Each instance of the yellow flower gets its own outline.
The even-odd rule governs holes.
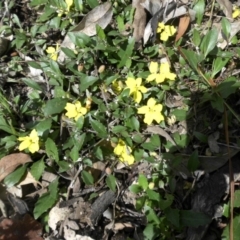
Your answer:
[[[160,73],[158,73],[158,63],[156,62],[151,62],[149,66],[149,70],[151,74],[148,76],[147,81],[149,82],[154,80],[158,83],[160,83],[164,81],[165,79],[174,80],[175,80],[176,76],[176,74],[170,72],[170,66],[167,62],[165,63],[160,64],[160,69],[159,67]]]
[[[131,155],[132,149],[128,146],[127,146],[125,142],[121,139],[120,138],[117,145],[114,149],[114,153],[119,156],[119,160],[123,162],[125,162],[129,165],[133,164],[134,162],[134,158],[132,154]]]
[[[235,6],[236,7],[233,7],[234,12],[232,14],[232,18],[236,18],[240,16],[240,9]]]
[[[64,9],[59,9],[58,12],[58,16],[60,17],[64,14],[68,14],[70,10],[70,8],[73,4],[73,0],[65,0],[66,6],[67,6],[66,9],[62,10]]]
[[[112,83],[112,89],[114,93],[118,94],[122,91],[123,87],[123,83],[120,81],[114,80]]]
[[[79,117],[84,116],[87,112],[87,108],[83,107],[82,106],[80,102],[78,101],[77,100],[74,104],[70,103],[67,103],[65,108],[67,111],[67,113],[65,115],[69,118],[74,118],[76,122],[77,121]]]
[[[25,149],[27,149],[32,153],[37,152],[39,149],[39,139],[37,131],[34,129],[33,129],[30,134],[29,136],[21,137],[18,138],[19,142],[20,140],[21,142],[19,146],[19,150],[21,151]]]
[[[148,101],[146,106],[141,106],[143,107],[138,108],[138,114],[145,114],[144,122],[148,125],[150,125],[154,119],[157,123],[161,123],[160,122],[165,119],[164,118],[161,112],[162,110],[162,105],[160,104],[156,104],[156,100],[154,98],[150,98]]]
[[[57,61],[58,55],[59,45],[57,42],[56,47],[57,48],[52,47],[48,47],[46,50],[46,51],[49,55],[52,60]]]
[[[130,77],[126,80],[127,89],[130,89],[130,93],[128,94],[133,95],[133,97],[134,101],[138,103],[141,101],[142,97],[142,93],[146,93],[148,89],[146,87],[142,86],[141,87],[142,79],[140,78],[135,79]]]
[[[157,32],[160,33],[160,39],[163,41],[167,41],[169,37],[173,36],[176,32],[176,28],[174,26],[168,25],[163,25],[165,24],[161,22],[161,23],[158,24]]]

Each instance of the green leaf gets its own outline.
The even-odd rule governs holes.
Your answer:
[[[174,198],[173,195],[170,194],[166,194],[165,197],[165,199],[162,199],[161,197],[159,204],[160,209],[163,210],[171,206],[173,202]]]
[[[234,217],[233,224],[233,228],[234,240],[237,240],[238,238],[239,235],[240,237],[240,215],[238,215]],[[221,239],[226,239],[228,240],[229,238],[230,233],[229,232],[229,227],[225,227],[223,232],[221,236],[223,238]]]
[[[139,131],[140,124],[137,118],[133,116],[133,117],[127,119],[126,124],[126,126],[133,130]]]
[[[143,190],[147,190],[148,186],[148,181],[145,175],[141,174],[139,174],[138,181],[139,186],[141,186]]]
[[[50,131],[52,124],[52,119],[50,118],[48,118],[38,123],[35,127],[35,128],[37,131],[39,136],[43,136],[44,133]]]
[[[160,194],[154,191],[155,190],[147,189],[146,192],[147,195],[150,200],[153,200],[159,202],[160,200]]]
[[[109,174],[111,175],[108,175],[106,179],[106,183],[107,185],[110,189],[111,190],[114,192],[116,192],[116,179],[113,175]]]
[[[197,24],[200,25],[202,21],[203,15],[204,17],[205,7],[205,1],[203,0],[198,0],[193,8],[193,10],[197,11],[196,12]]]
[[[48,5],[47,5],[44,10],[43,12],[37,20],[37,22],[45,22],[45,21],[50,19],[55,13],[56,15],[56,9],[50,7],[52,6]]]
[[[183,226],[193,227],[197,227],[201,225],[204,225],[209,223],[213,220],[210,217],[205,214],[201,212],[197,212],[192,210],[180,210],[180,221]]]
[[[106,126],[104,125],[100,122],[96,120],[91,119],[90,122],[92,127],[97,133],[97,135],[101,138],[107,138],[108,136],[107,129],[106,131]]]
[[[216,74],[221,71],[226,64],[227,64],[230,59],[229,58],[225,58],[225,59],[221,57],[216,57],[218,58],[214,59],[213,64],[211,78],[213,79]]]
[[[8,124],[3,116],[0,116],[0,129],[4,131],[13,135],[16,135],[15,129],[10,125]]]
[[[231,78],[226,79],[217,86],[216,91],[219,92],[222,98],[226,98],[230,96],[230,95],[234,93],[238,90],[240,86],[240,82],[234,77],[229,77]]]
[[[141,186],[140,186],[136,184],[131,184],[133,185],[129,186],[129,190],[134,193],[136,194],[142,191],[142,190]]]
[[[160,231],[159,230],[156,225],[157,224],[152,224],[148,223],[143,232],[144,238],[146,240],[152,240],[156,239],[156,233]]]
[[[43,109],[45,117],[46,116],[47,116],[60,113],[63,111],[66,105],[67,101],[67,99],[63,98],[56,98],[54,99],[48,100],[45,107]]]
[[[193,134],[197,139],[203,143],[208,143],[208,136],[199,132],[195,131],[194,130]]]
[[[203,60],[203,56],[198,54],[193,51],[184,49],[181,49],[181,50],[185,57],[188,62],[193,69],[198,72],[198,64]]]
[[[25,165],[21,166],[15,170],[15,171],[11,173],[6,177],[5,176],[4,183],[5,184],[6,184],[8,188],[12,187],[13,186],[19,182],[26,172],[27,167],[26,163]]]
[[[182,121],[187,119],[187,111],[182,109],[176,109],[172,111],[171,114],[175,115],[177,120],[178,121]]]
[[[57,147],[54,141],[50,138],[48,138],[45,143],[45,147],[47,156],[57,162],[59,161],[59,156]]]
[[[168,221],[172,223],[172,224],[178,228],[180,227],[180,213],[179,209],[166,208],[164,212]]]
[[[228,42],[231,34],[231,23],[229,21],[226,17],[222,17],[221,23],[223,36],[226,41]]]
[[[81,79],[79,88],[82,93],[84,91],[91,86],[96,82],[100,79],[99,78],[92,76],[84,76],[86,77],[82,77]]]
[[[195,29],[193,29],[193,36],[192,40],[195,46],[198,47],[200,45],[201,41],[201,37],[199,31]]]
[[[33,211],[34,217],[35,219],[39,218],[42,214],[48,211],[48,209],[49,209],[54,206],[58,199],[58,178],[57,178],[52,182],[50,183],[49,187],[49,191],[46,193],[45,193],[40,197],[35,205],[34,212]]]
[[[125,26],[124,21],[122,16],[118,15],[117,18],[117,23],[119,31],[121,32],[125,30]]]
[[[144,212],[147,218],[148,223],[153,223],[158,224],[160,223],[160,219],[159,218],[156,214],[154,210],[150,207],[149,206],[145,206],[144,208]]]
[[[73,50],[70,50],[72,49],[62,47],[61,50],[62,51],[66,54],[67,57],[72,58],[76,58],[76,55]]]
[[[94,180],[93,176],[89,173],[87,171],[83,170],[81,173],[81,177],[85,184],[88,185],[93,185],[94,181]]]
[[[86,0],[86,2],[92,9],[98,6],[99,4],[100,3],[96,0]]]
[[[76,162],[79,158],[79,147],[77,145],[73,145],[75,146],[71,149],[70,154],[69,154],[73,162]]]
[[[126,131],[126,127],[125,126],[117,125],[118,126],[115,126],[112,128],[112,132],[116,134],[119,133],[124,132],[122,131]]]
[[[37,62],[31,61],[27,61],[27,64],[31,67],[33,68],[42,70],[41,64],[40,66]]]
[[[106,38],[106,36],[102,28],[98,25],[97,24],[96,29],[97,35],[100,39],[105,40]]]
[[[42,159],[32,164],[31,169],[30,171],[33,177],[38,181],[42,175],[45,167],[45,165],[44,160],[43,162],[44,156]]]
[[[84,122],[84,117],[82,116],[80,117],[79,117],[76,123],[76,127],[80,130],[82,129]]]
[[[188,161],[188,170],[192,172],[197,170],[200,163],[198,157],[198,152],[196,149],[191,155]]]
[[[148,150],[153,151],[158,148],[160,147],[160,139],[158,135],[157,134],[153,134],[155,135],[152,135],[149,141],[144,143],[141,145],[143,148]]]
[[[234,207],[239,208],[240,206],[240,190],[236,190],[234,193],[234,206],[233,204],[234,208],[236,208]]]
[[[207,55],[216,47],[218,39],[218,30],[215,28],[214,28],[207,32],[207,33],[204,37],[200,46],[200,50],[201,50],[205,58],[206,58]]]
[[[120,68],[124,66],[126,66],[127,59],[128,60],[129,60],[132,55],[135,43],[135,41],[133,37],[132,37],[130,38],[129,38],[127,47],[125,51],[120,49],[119,50],[118,54],[121,59],[117,67]],[[127,65],[128,68],[130,68],[131,64],[130,65],[128,61]]]

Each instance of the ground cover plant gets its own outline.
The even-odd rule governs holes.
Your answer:
[[[233,185],[238,178],[237,172],[231,169],[231,158],[239,152],[239,55],[240,9],[236,2],[224,1],[140,1],[54,0],[0,1],[0,131],[0,175],[1,185],[0,206],[2,213],[0,228],[2,239],[54,239],[142,239],[201,239],[193,237],[192,230],[202,226],[207,226],[203,233],[210,235],[217,232],[216,239],[221,235],[223,239],[237,239],[239,232],[237,225],[239,221],[239,190]],[[216,200],[222,206],[220,216],[216,217],[201,211],[195,211],[191,201],[197,188],[223,166],[230,163],[229,173],[231,196]],[[229,219],[230,229],[224,221],[216,226],[209,226],[213,218],[224,219]]]

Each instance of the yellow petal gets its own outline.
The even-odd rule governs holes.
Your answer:
[[[46,50],[47,53],[50,54],[55,53],[55,51],[56,51],[54,47],[48,47]]]
[[[163,31],[160,35],[160,39],[163,41],[167,41],[169,37],[169,34],[168,33],[164,31],[164,33]]]
[[[34,129],[33,129],[30,134],[29,136],[33,142],[38,142],[39,140],[38,134],[36,130]]]
[[[114,149],[114,153],[117,155],[121,155],[123,153],[126,146],[124,141],[120,139],[119,140],[119,141],[117,145]]]
[[[150,73],[155,74],[153,73],[157,73],[158,69],[158,63],[156,62],[151,62],[149,66],[149,69]]]
[[[240,11],[237,7],[232,14],[232,18],[236,18],[240,15]]]
[[[159,112],[155,114],[154,118],[157,123],[160,123],[163,119],[164,121],[164,119],[163,115]]]
[[[75,118],[76,117],[78,113],[77,113],[75,105],[71,103],[67,103],[65,108],[67,111],[67,113],[65,115],[70,118]]]
[[[149,82],[155,80],[157,75],[156,73],[154,74],[150,74],[147,78],[146,80]]]
[[[142,78],[138,78],[134,81],[136,81],[136,85],[137,87],[141,86],[142,80]]]
[[[149,112],[149,107],[147,106],[143,106],[139,108],[138,109],[138,114],[145,114]]]
[[[164,62],[166,63],[161,63],[160,68],[160,73],[169,73],[170,71],[170,66],[168,62]]]
[[[165,75],[163,74],[156,74],[156,82],[159,83],[164,82],[165,79]]]
[[[22,141],[22,142],[19,146],[19,150],[21,151],[25,149],[28,149],[31,144],[31,142],[30,137],[25,137],[24,141]]]
[[[154,111],[157,112],[161,112],[163,107],[162,104],[156,104],[153,108]]]
[[[176,76],[176,74],[172,73],[168,73],[167,76],[168,79],[171,80],[175,80]]]
[[[144,122],[148,125],[150,125],[152,122],[154,118],[154,113],[149,113],[145,115]]]
[[[170,36],[173,36],[176,32],[176,28],[173,26],[168,25],[164,27],[166,28],[164,29],[166,33]]]
[[[133,95],[133,98],[135,102],[139,103],[141,101],[142,97],[142,95],[140,91],[135,91]]]
[[[147,103],[147,105],[149,108],[153,108],[155,106],[156,102],[157,101],[153,98],[150,98]]]
[[[162,32],[163,31],[165,27],[164,23],[160,22],[162,23],[158,23],[157,33]]]
[[[139,91],[143,92],[141,93],[146,93],[148,90],[146,87],[142,86],[140,86],[139,89]]]
[[[133,92],[134,90],[135,92],[136,86],[136,80],[133,78],[127,78],[126,83],[127,87],[130,89],[130,93],[128,94],[132,94]]]
[[[39,149],[39,144],[37,141],[36,143],[32,143],[29,147],[30,148],[28,148],[31,153],[34,153],[38,151]]]

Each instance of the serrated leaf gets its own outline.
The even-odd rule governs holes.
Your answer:
[[[57,147],[54,141],[50,138],[48,138],[45,143],[45,147],[47,156],[52,159],[56,161],[57,163],[59,160],[59,156]]]
[[[44,115],[47,116],[60,113],[63,111],[66,105],[67,101],[67,99],[61,98],[57,98],[49,100],[48,100],[45,107],[43,109]]]
[[[106,131],[106,126],[104,125],[100,122],[96,120],[92,120],[94,119],[90,120],[90,121],[92,128],[96,131],[98,136],[102,138],[107,138],[108,136],[107,129]]]
[[[50,131],[52,124],[52,120],[53,119],[49,118],[47,119],[46,119],[38,123],[35,127],[35,128],[37,131],[39,136],[41,136],[45,133],[43,132]]]
[[[180,227],[180,213],[179,209],[177,209],[167,208],[167,210],[166,208],[164,212],[166,215],[166,217],[168,220],[170,222],[175,226],[178,228]]]
[[[218,39],[218,30],[215,28],[214,28],[207,32],[207,33],[204,37],[200,46],[200,48],[205,58],[206,58],[209,53],[216,47]]]
[[[94,181],[94,180],[93,176],[89,173],[87,171],[83,170],[81,173],[81,177],[85,184],[88,185],[93,185]]]
[[[13,172],[6,177],[5,176],[4,183],[5,184],[9,187],[9,188],[13,186],[18,183],[26,172],[27,166],[28,165],[24,165],[18,168]]]
[[[142,144],[141,146],[145,149],[152,151],[153,151],[158,148],[160,147],[160,139],[158,135],[154,134],[153,137],[152,135],[149,141]]]
[[[50,208],[55,204],[58,199],[58,178],[57,178],[52,182],[50,183],[49,187],[49,191],[41,196],[38,200],[36,204],[35,203],[34,213],[33,211],[35,220],[36,219],[40,217],[43,213],[47,212],[49,208]]]
[[[107,185],[110,189],[111,190],[114,192],[116,192],[116,178],[112,175],[108,175],[106,179],[106,183]]]
[[[33,177],[38,181],[42,175],[43,172],[45,167],[45,162],[44,164],[43,157],[42,159],[32,164],[31,169],[30,171]]]

